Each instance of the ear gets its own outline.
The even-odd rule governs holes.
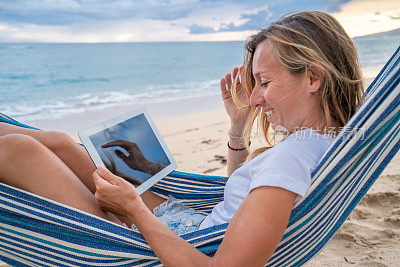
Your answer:
[[[314,93],[318,91],[322,85],[324,80],[325,74],[322,68],[319,66],[313,63],[312,63],[308,65],[307,70],[307,79],[309,86],[309,91],[312,93]]]

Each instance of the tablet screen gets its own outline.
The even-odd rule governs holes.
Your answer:
[[[123,178],[130,182],[136,187],[141,189],[139,194],[146,190],[176,167],[176,164],[154,124],[148,117],[145,112],[134,111],[78,133],[86,148],[96,165],[102,164],[114,174]],[[172,160],[174,164],[170,164]]]

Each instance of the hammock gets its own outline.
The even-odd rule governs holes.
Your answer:
[[[298,202],[293,209],[287,229],[275,252],[268,262],[267,266],[297,266],[305,263],[318,253],[333,236],[384,169],[399,149],[400,143],[399,127],[400,121],[400,81],[400,46],[395,53],[368,88],[366,100],[343,129],[321,159],[312,175],[312,185],[305,198]],[[85,266],[158,266],[162,265],[141,234],[79,210],[67,206],[16,188],[0,183],[0,260],[12,265],[25,266],[64,266],[68,265]],[[155,193],[165,196],[172,195],[198,210],[210,212],[217,203],[223,200],[224,186],[228,178],[224,177],[200,175],[175,171],[151,188]],[[205,254],[210,255],[215,253],[224,236],[228,224],[223,224],[181,235],[181,237]],[[0,121],[31,128],[2,114]]]

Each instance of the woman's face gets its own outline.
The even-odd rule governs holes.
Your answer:
[[[267,116],[267,119],[270,123],[273,130],[282,130],[282,125],[287,131],[291,132],[301,127],[309,127],[314,128],[316,120],[323,114],[317,97],[311,93],[319,89],[320,84],[316,84],[312,77],[312,73],[308,71],[301,74],[290,74],[284,65],[279,62],[275,57],[272,50],[274,46],[268,41],[264,41],[258,45],[253,57],[253,74],[255,81],[255,86],[251,95],[250,101],[251,107],[261,107]],[[277,125],[280,128],[276,129]]]

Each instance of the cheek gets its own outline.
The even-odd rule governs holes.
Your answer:
[[[272,86],[270,86],[263,94],[263,98],[264,98],[266,102],[273,106],[275,105],[279,105],[280,99],[282,99],[282,98],[279,94],[279,87],[278,89]]]
[[[273,101],[280,106],[295,108],[298,105],[299,101],[302,101],[302,97],[297,87],[295,86],[288,86],[284,84],[278,88],[274,88],[277,89],[273,91],[268,97]]]

